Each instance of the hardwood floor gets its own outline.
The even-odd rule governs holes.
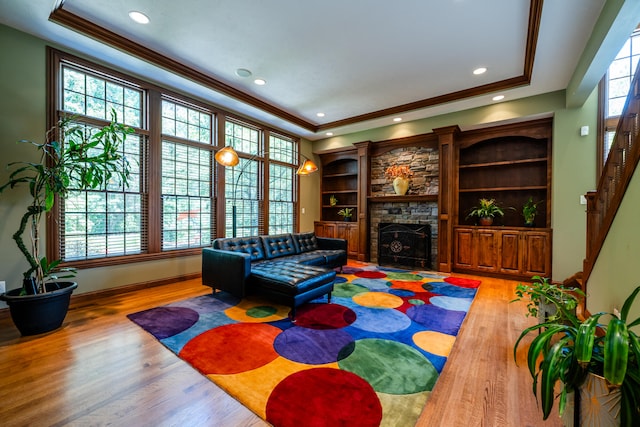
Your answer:
[[[62,329],[50,334],[22,338],[7,315],[0,315],[0,423],[4,426],[100,426],[104,425],[151,426],[262,426],[268,425],[126,318],[127,314],[210,292],[198,279],[91,300],[74,301]],[[531,382],[526,367],[524,350],[518,353],[519,367],[513,362],[512,347],[520,331],[533,320],[525,318],[524,304],[509,304],[516,282],[483,277],[481,286],[444,369],[417,425],[422,426],[561,426],[557,416],[544,424],[531,391]]]

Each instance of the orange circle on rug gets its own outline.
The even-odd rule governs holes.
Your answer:
[[[273,347],[274,339],[283,331],[273,326],[264,324],[243,324],[239,323],[216,327],[197,336],[189,341],[180,352],[179,356],[192,365],[203,374],[234,374],[258,368],[272,361],[278,357]]]
[[[354,302],[362,306],[368,307],[383,308],[394,308],[398,307],[402,305],[404,301],[400,297],[388,293],[380,292],[369,292],[356,295],[352,298]]]
[[[444,357],[448,357],[449,354],[455,341],[455,336],[433,331],[424,331],[414,334],[413,339],[414,343],[420,348],[430,353]]]

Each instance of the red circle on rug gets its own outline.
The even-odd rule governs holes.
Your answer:
[[[312,303],[303,305],[298,311],[296,315],[296,326],[319,330],[330,329],[337,329],[345,327],[353,323],[357,317],[354,311],[344,306],[337,304],[323,304]]]
[[[445,282],[458,286],[468,288],[478,288],[481,283],[481,281],[480,280],[476,280],[456,277],[448,277],[444,279]]]
[[[258,368],[265,365],[278,357],[273,345],[276,337],[282,330],[271,325],[247,323],[239,323],[216,327],[193,338],[180,351],[179,356],[188,362],[203,374],[234,374]]]
[[[347,371],[329,368],[316,368],[295,373],[287,377],[276,386],[269,397],[266,408],[266,420],[277,427],[297,427],[302,425],[306,427],[337,426],[379,426],[382,418],[382,406],[372,386],[359,376]]]
[[[373,279],[384,278],[388,276],[384,273],[379,271],[372,271],[365,270],[354,273],[354,275],[361,278],[366,278]]]

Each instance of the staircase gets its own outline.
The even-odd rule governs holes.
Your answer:
[[[586,194],[587,202],[587,212],[586,257],[583,264],[582,284],[586,286],[590,274],[597,259],[631,179],[640,159],[640,146],[638,142],[640,126],[640,67],[638,67],[632,82],[626,105],[617,128],[611,148],[596,190]]]

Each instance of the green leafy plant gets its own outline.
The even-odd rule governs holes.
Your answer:
[[[523,206],[522,210],[522,214],[524,218],[526,224],[533,224],[535,217],[537,214],[537,206],[543,201],[534,202],[531,196]]]
[[[510,302],[522,301],[526,301],[527,305],[527,316],[535,317],[539,316],[540,307],[545,304],[552,304],[554,300],[562,304],[565,309],[573,312],[576,308],[581,298],[585,296],[581,289],[570,287],[565,287],[554,284],[548,279],[537,275],[532,277],[532,283],[520,283],[516,286],[515,293],[517,297]],[[562,315],[562,311],[556,308],[556,313],[546,320],[556,320]]]
[[[626,299],[619,313],[598,312],[582,322],[556,298],[550,295],[546,295],[562,312],[562,316],[568,323],[552,320],[527,328],[523,331],[514,346],[514,359],[516,358],[517,350],[523,338],[534,331],[538,332],[529,347],[527,357],[528,368],[533,380],[533,393],[538,399],[538,390],[544,420],[550,415],[556,396],[553,388],[559,382],[562,386],[559,396],[559,410],[562,415],[566,405],[567,393],[576,391],[590,373],[603,376],[609,388],[621,390],[621,410],[620,415],[621,427],[633,426],[640,416],[640,339],[631,328],[640,325],[640,317],[634,320],[627,319],[633,302],[640,290],[639,285]],[[607,325],[600,323],[602,319],[609,317]]]
[[[498,205],[495,199],[491,199],[481,198],[479,201],[479,205],[473,207],[467,216],[467,219],[471,217],[486,218],[493,218],[497,216],[504,216],[504,209]]]
[[[12,162],[7,166],[11,171],[7,182],[0,186],[0,193],[7,189],[25,185],[28,189],[31,201],[20,221],[19,229],[12,236],[30,266],[23,274],[25,281],[33,283],[36,293],[45,293],[45,281],[74,277],[75,268],[59,268],[61,260],[48,260],[46,256],[40,256],[39,225],[44,215],[53,208],[57,198],[65,199],[71,189],[80,190],[103,188],[108,182],[116,179],[126,185],[128,180],[130,167],[126,158],[120,154],[120,147],[127,135],[134,131],[130,128],[117,122],[116,114],[112,110],[110,123],[100,129],[93,128],[73,122],[73,117],[65,117],[53,128],[46,133],[44,143],[22,140],[17,142],[32,145],[39,153],[39,162]],[[23,239],[24,233],[28,233],[31,242],[28,248]],[[34,293],[25,288],[23,292]]]
[[[338,211],[337,214],[344,217],[345,218],[351,218],[353,214],[353,208],[343,208]]]

